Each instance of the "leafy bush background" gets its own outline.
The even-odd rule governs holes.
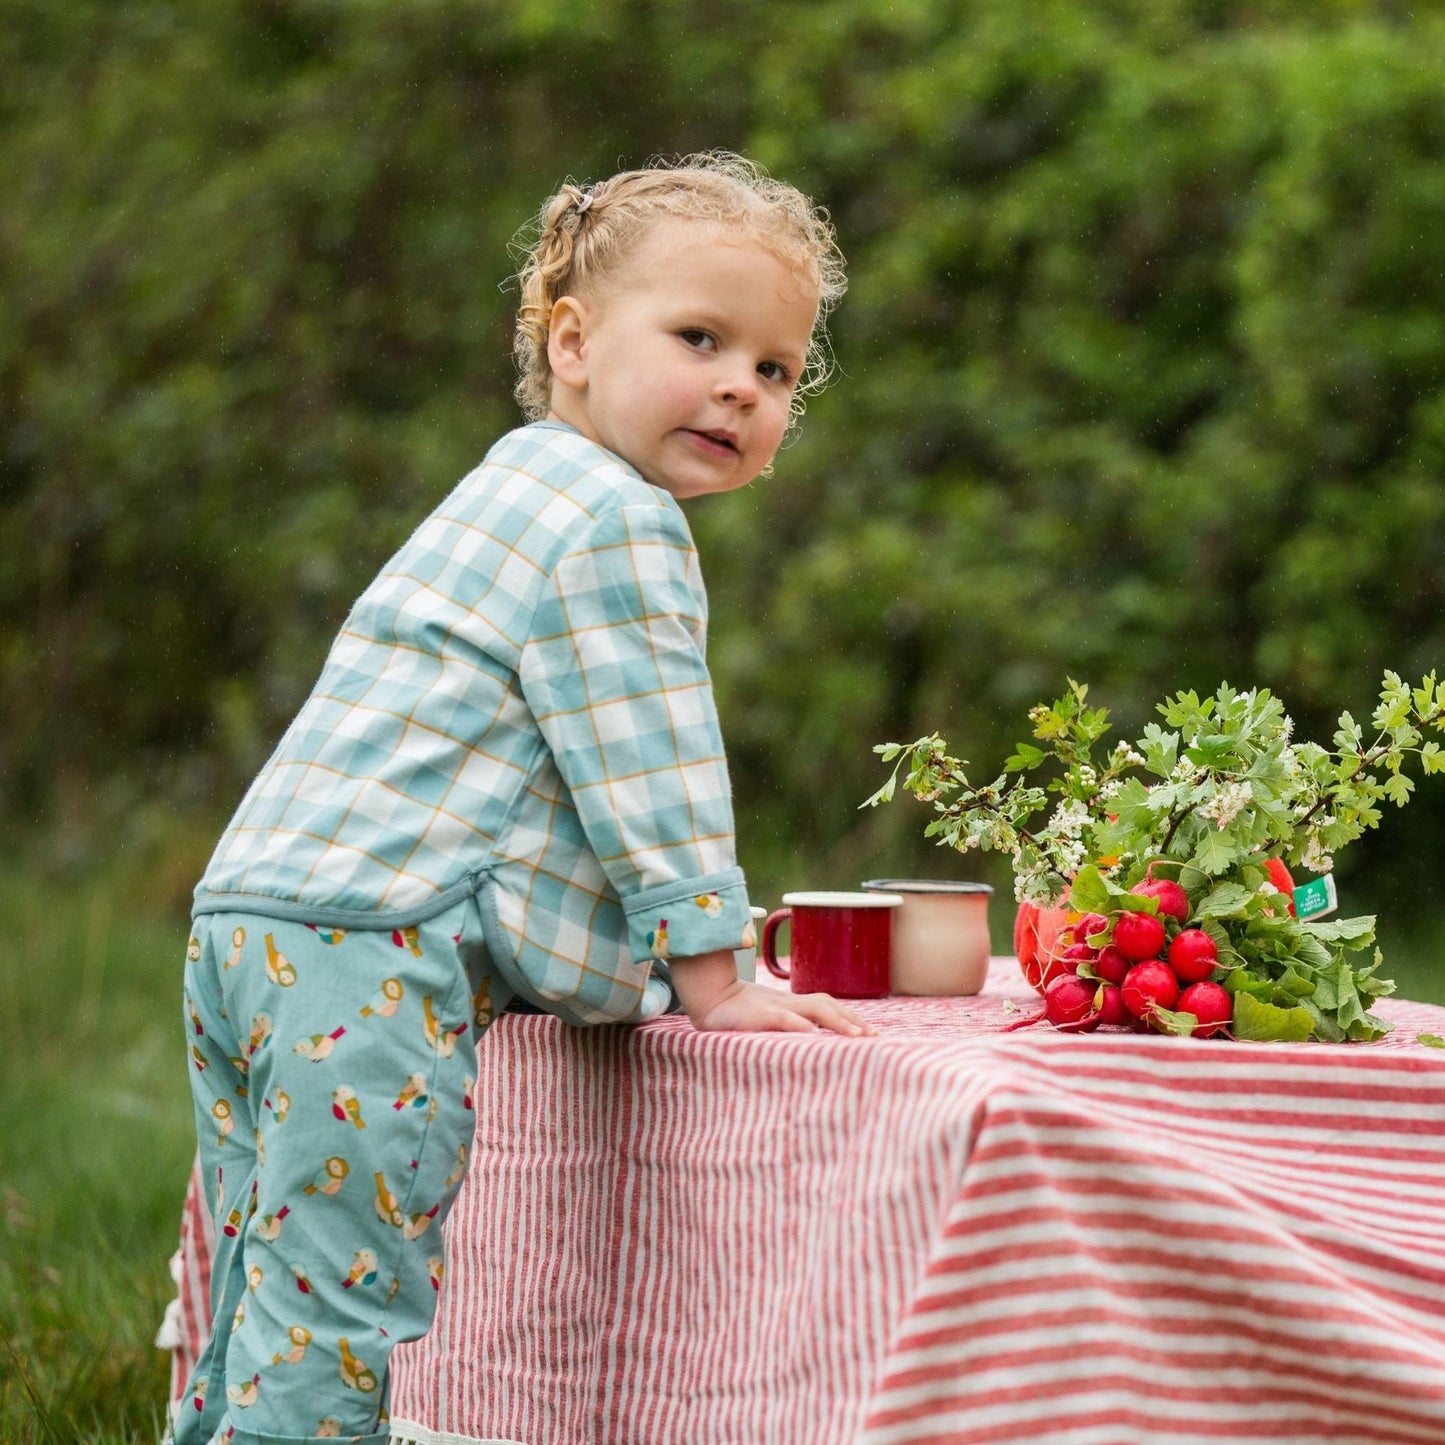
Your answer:
[[[510,422],[510,240],[553,187],[663,154],[716,145],[747,151],[831,208],[853,285],[832,329],[839,373],[766,483],[691,508],[713,602],[712,659],[737,788],[742,854],[760,894],[904,871],[1008,879],[997,863],[933,853],[917,808],[856,811],[881,778],[871,744],[939,729],[985,772],[1026,732],[1025,710],[1079,677],[1132,733],[1167,691],[1259,684],[1284,697],[1303,735],[1326,740],[1342,707],[1367,716],[1383,668],[1417,675],[1445,661],[1445,18],[1438,4],[1193,0],[806,0],[715,8],[687,0],[204,0],[133,4],[0,0],[0,529],[0,801],[14,842],[74,866],[166,839],[181,897],[214,832],[309,687],[336,624],[385,555]],[[1428,788],[1337,870],[1355,911],[1419,908],[1445,840],[1445,802]]]

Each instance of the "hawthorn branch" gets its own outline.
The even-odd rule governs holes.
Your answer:
[[[1187,818],[1196,811],[1198,804],[1189,804],[1177,816],[1173,817],[1166,834],[1160,846],[1160,852],[1167,856],[1171,845],[1179,829]]]
[[[1296,828],[1304,828],[1312,817],[1327,805],[1337,800],[1343,790],[1356,784],[1369,769],[1377,765],[1394,750],[1391,742],[1378,742],[1373,750],[1359,755],[1358,763],[1347,779],[1337,783],[1322,793],[1316,801],[1296,822]],[[1433,712],[1418,718],[1416,724],[1420,731],[1431,726],[1440,727],[1445,719],[1445,709],[1438,708]]]
[[[1001,817],[1004,813],[992,789],[976,790],[969,782],[966,776],[953,771],[947,758],[935,753],[929,753],[930,772],[937,783],[955,788],[967,796],[958,798],[940,808],[940,816],[962,819],[968,812],[977,809]],[[1046,848],[1035,835],[1019,823],[1011,822],[1010,826],[1015,835],[1031,846],[1043,857],[1047,858]],[[1067,886],[1073,881],[1053,863],[1048,863],[1048,870]]]

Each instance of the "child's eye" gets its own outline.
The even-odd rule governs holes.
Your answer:
[[[780,363],[769,361],[758,364],[757,371],[767,380],[783,384],[788,384],[792,381],[791,374],[787,367]]]
[[[716,342],[713,336],[707,331],[696,328],[683,329],[679,334],[682,340],[688,345],[700,350],[715,350]]]

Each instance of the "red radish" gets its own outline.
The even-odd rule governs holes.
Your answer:
[[[1094,1005],[1096,986],[1071,974],[1054,979],[1048,986],[1044,993],[1046,1016],[1057,1027],[1085,1025],[1092,1017],[1097,1023],[1097,1014]]]
[[[1187,929],[1177,934],[1170,944],[1166,960],[1182,984],[1193,984],[1207,979],[1217,964],[1217,947],[1209,934],[1200,929]]]
[[[1107,929],[1108,923],[1107,918],[1097,913],[1086,913],[1072,926],[1072,934],[1076,943],[1084,943],[1092,936],[1103,933]]]
[[[1232,999],[1226,990],[1217,983],[1204,981],[1191,984],[1180,996],[1177,1003],[1178,1012],[1193,1014],[1199,1020],[1192,1034],[1196,1037],[1209,1037],[1222,1032],[1232,1019]]]
[[[1278,858],[1272,857],[1265,860],[1264,864],[1271,882],[1285,899],[1290,916],[1296,916],[1296,910],[1293,898],[1294,885],[1292,876],[1283,861]]]
[[[1151,879],[1134,886],[1130,891],[1136,895],[1155,898],[1160,916],[1171,916],[1181,923],[1187,922],[1189,914],[1189,902],[1187,894],[1180,884],[1172,880]]]
[[[1093,963],[1097,956],[1097,950],[1084,943],[1075,943],[1063,950],[1062,957],[1070,967],[1077,973],[1079,963]]]
[[[1137,1018],[1145,1018],[1157,1007],[1173,1009],[1179,997],[1179,986],[1173,972],[1162,960],[1156,958],[1137,963],[1130,970],[1121,987],[1124,1007]]]
[[[1115,948],[1131,961],[1137,962],[1156,957],[1162,948],[1165,936],[1165,926],[1158,917],[1145,913],[1128,911],[1119,915],[1114,924],[1112,941]]]
[[[1129,1017],[1124,1005],[1121,988],[1113,984],[1101,984],[1096,995],[1096,1003],[1100,1024],[1114,1026],[1127,1024]]]
[[[1093,968],[1100,978],[1113,985],[1121,984],[1133,962],[1115,946],[1109,945],[1101,950],[1093,963]]]

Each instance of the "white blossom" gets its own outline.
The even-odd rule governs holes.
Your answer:
[[[1253,800],[1251,786],[1248,782],[1240,780],[1225,784],[1218,789],[1213,799],[1207,804],[1200,806],[1200,813],[1204,816],[1214,818],[1221,831]]]
[[[1077,799],[1067,799],[1058,804],[1048,824],[1048,832],[1061,839],[1076,839],[1080,834],[1085,824],[1089,822],[1091,816],[1087,805]]]

